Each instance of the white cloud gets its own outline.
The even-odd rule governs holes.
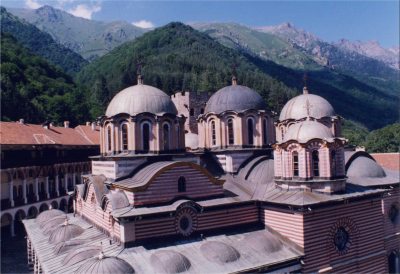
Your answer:
[[[139,20],[141,21],[133,22],[132,21],[132,25],[142,28],[154,28],[155,26],[151,21],[143,20]]]
[[[33,9],[37,9],[43,6],[42,4],[38,3],[38,1],[34,0],[25,0],[25,6],[28,8]]]
[[[87,19],[91,19],[93,14],[94,13],[98,12],[101,10],[101,6],[98,4],[91,6],[89,6],[85,4],[80,4],[75,7],[71,9],[68,10],[69,13],[75,16],[80,17]]]

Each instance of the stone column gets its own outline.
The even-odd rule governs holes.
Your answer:
[[[59,189],[59,177],[57,174],[55,177],[56,194],[58,198],[60,196]]]
[[[40,200],[39,195],[39,180],[38,176],[35,180],[35,187],[36,201],[39,201]]]
[[[131,118],[130,125],[130,131],[128,137],[128,149],[134,151],[138,150],[137,149],[136,140],[136,119]]]
[[[23,196],[24,204],[27,204],[27,191],[26,187],[27,189],[27,184],[26,179],[23,179]]]
[[[14,183],[12,178],[10,182],[9,191],[10,201],[11,207],[14,207],[15,206],[14,202],[14,198],[13,193],[14,195],[13,189]]]
[[[64,175],[64,183],[65,191],[68,192],[68,184],[69,174],[68,173]]]
[[[48,200],[50,198],[49,187],[49,178],[48,175],[45,179],[45,186],[46,196]]]

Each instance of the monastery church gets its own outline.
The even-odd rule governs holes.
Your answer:
[[[156,88],[145,84],[140,74],[136,84],[121,91],[111,100],[104,115],[99,117],[100,135],[100,155],[91,157],[92,173],[82,175],[83,184],[76,184],[74,192],[74,213],[67,214],[54,208],[43,212],[35,219],[23,220],[27,235],[28,263],[36,273],[224,273],[251,272],[400,273],[400,254],[399,179],[398,174],[383,168],[366,152],[348,149],[341,133],[341,119],[327,100],[314,94],[305,87],[302,94],[290,99],[276,118],[258,92],[240,84],[234,76],[231,84],[215,92],[211,97],[190,92],[180,92],[170,96]]]

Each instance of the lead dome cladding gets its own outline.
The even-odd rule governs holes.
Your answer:
[[[244,111],[249,109],[262,110],[266,110],[266,105],[262,97],[255,91],[245,86],[234,84],[223,88],[214,93],[208,101],[205,108],[205,113],[209,113],[212,112],[218,114],[227,111],[234,111],[239,112]]]
[[[130,115],[134,115],[146,112],[156,114],[168,113],[172,114],[177,115],[177,111],[175,106],[169,96],[159,89],[152,86],[150,86],[139,83],[138,85],[132,86],[124,89],[117,94],[113,98],[109,104],[106,111],[106,116],[110,117],[114,116],[118,114],[125,113]]]

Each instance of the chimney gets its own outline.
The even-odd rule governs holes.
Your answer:
[[[86,126],[90,126],[90,122],[87,121],[86,124]]]
[[[69,121],[64,121],[64,128],[69,128],[70,121],[69,123]]]
[[[22,124],[24,124],[24,119],[20,118],[22,119],[19,119],[19,123]]]
[[[96,123],[94,121],[93,123],[92,121],[91,126],[92,131],[95,131],[96,127]]]

